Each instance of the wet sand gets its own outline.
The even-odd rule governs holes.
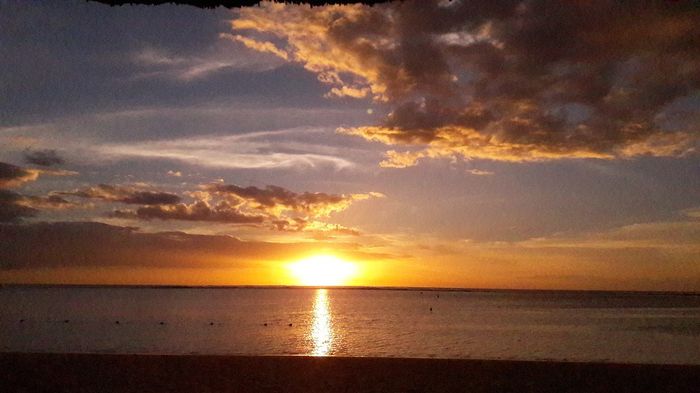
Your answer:
[[[492,360],[370,358],[247,356],[55,354],[0,353],[0,384],[2,392],[307,392],[612,392],[698,392],[700,388],[700,366],[623,364]]]

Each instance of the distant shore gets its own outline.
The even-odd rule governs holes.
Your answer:
[[[313,357],[281,356],[148,355],[0,353],[0,377],[3,392],[259,392],[497,392],[635,392],[696,392],[700,382],[700,365],[668,365],[489,360]]]

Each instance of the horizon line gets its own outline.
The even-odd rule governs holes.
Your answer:
[[[694,296],[700,296],[700,291],[639,290],[618,290],[596,289],[544,289],[522,288],[495,288],[461,287],[432,287],[410,286],[320,286],[294,285],[195,285],[173,284],[86,284],[64,283],[0,283],[0,289],[7,287],[41,287],[46,288],[55,287],[78,288],[131,288],[136,289],[141,288],[164,289],[338,289],[361,290],[383,290],[406,291],[481,292],[544,292],[548,293],[561,292],[582,293],[580,292],[595,293],[642,294]]]

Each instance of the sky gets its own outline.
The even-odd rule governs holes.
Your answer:
[[[182,4],[112,6],[78,0],[53,3],[0,0],[0,233],[0,283],[243,285],[296,285],[302,282],[288,266],[309,259],[321,264],[342,261],[354,267],[342,285],[486,288],[700,291],[700,34],[700,8],[689,2],[626,5],[602,1],[556,4],[538,1],[412,1],[315,7],[269,3],[238,9],[201,9]]]

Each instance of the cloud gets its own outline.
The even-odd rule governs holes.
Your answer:
[[[0,222],[17,222],[24,218],[34,217],[39,213],[40,209],[61,209],[72,207],[73,204],[60,197],[55,195],[43,196],[34,196],[24,195],[5,189],[20,186],[25,183],[34,181],[38,178],[39,174],[44,174],[60,176],[74,174],[74,172],[57,170],[48,170],[26,169],[11,164],[0,162]]]
[[[404,1],[374,6],[355,5],[315,7],[269,3],[242,9],[230,25],[237,34],[269,35],[285,42],[289,61],[299,63],[330,87],[329,96],[371,97],[393,109],[380,124],[338,129],[342,132],[391,145],[420,146],[423,150],[389,151],[382,167],[414,166],[419,159],[447,157],[479,158],[514,162],[577,158],[615,159],[642,156],[683,156],[698,151],[698,122],[674,128],[665,127],[660,120],[678,102],[700,95],[700,44],[694,29],[700,21],[700,9],[686,4],[631,5],[611,4],[602,1],[586,2],[555,8],[543,1],[476,4],[472,2]],[[250,44],[252,50],[266,50]]]
[[[176,232],[144,233],[132,227],[122,227],[93,222],[39,222],[28,224],[0,224],[0,270],[57,267],[95,266],[100,267],[119,266],[142,267],[233,267],[248,263],[259,263],[271,259],[283,259],[312,247],[305,245],[244,241],[228,236],[198,235]]]
[[[159,191],[144,190],[132,187],[120,186],[116,186],[105,184],[101,184],[96,186],[70,191],[55,192],[56,195],[71,196],[89,199],[95,199],[112,202],[116,202],[128,204],[155,205],[169,205],[178,203],[181,199],[178,195],[171,193]]]
[[[24,152],[24,159],[26,163],[42,166],[48,167],[53,166],[60,165],[64,163],[64,159],[60,157],[56,150],[46,149],[48,150],[40,150],[32,151],[28,150]]]
[[[215,41],[207,51],[194,56],[183,57],[172,54],[163,48],[145,47],[132,54],[132,63],[142,70],[135,74],[135,79],[147,79],[159,76],[163,76],[184,82],[189,82],[204,79],[212,74],[226,70],[231,71],[264,71],[278,67],[279,62],[264,61],[260,56],[247,57],[240,55],[239,50]],[[249,46],[245,42],[241,41],[244,45]]]
[[[11,164],[0,162],[0,188],[5,188],[16,187],[28,182],[35,181],[41,171],[32,169],[25,169]]]
[[[360,231],[356,229],[337,224],[331,224],[319,221],[306,219],[297,217],[293,219],[283,219],[275,220],[271,223],[275,230],[289,232],[305,232],[310,234],[316,240],[326,240],[333,239],[338,236],[360,236]]]
[[[697,219],[700,218],[700,207],[698,207],[696,208],[686,209],[683,213],[688,217]]]
[[[167,220],[197,221],[210,222],[216,222],[232,224],[260,224],[265,220],[265,216],[248,214],[239,211],[236,206],[229,205],[226,201],[221,201],[215,205],[211,205],[206,201],[202,200],[198,200],[190,204],[182,203],[167,206],[165,205],[143,206],[135,210],[116,210],[111,215],[111,217],[133,219],[150,220],[154,219]]]
[[[313,168],[321,166],[328,166],[340,169],[354,167],[354,163],[346,159],[322,152],[308,152],[314,146],[307,146],[307,151],[284,151],[284,145],[278,145],[266,139],[272,134],[268,132],[257,132],[248,134],[217,137],[184,138],[165,141],[154,141],[125,144],[105,144],[99,148],[99,153],[108,158],[126,158],[169,159],[208,167],[221,168],[243,168],[247,169],[272,168]],[[285,130],[277,133],[282,135]],[[297,132],[302,133],[302,129]]]
[[[8,190],[0,189],[0,222],[17,222],[25,218],[35,217],[41,210],[59,210],[74,207],[74,204],[58,196],[53,195],[47,196],[32,196],[24,195]]]
[[[26,206],[21,203],[25,198],[21,195],[8,190],[0,189],[0,222],[15,222],[28,217],[33,217],[39,212],[30,206]]]
[[[362,194],[350,194],[346,195],[315,192],[296,193],[281,187],[270,185],[264,188],[253,187],[242,187],[235,185],[213,184],[206,187],[207,191],[233,199],[235,202],[247,204],[253,209],[262,210],[272,215],[279,216],[286,211],[290,211],[301,214],[306,217],[326,217],[332,213],[347,209],[354,201],[384,196],[378,193]]]
[[[358,235],[359,231],[341,225],[326,223],[318,220],[349,208],[354,202],[384,196],[378,193],[354,194],[332,194],[317,192],[309,192],[297,193],[278,186],[269,185],[263,188],[253,187],[242,187],[230,184],[210,184],[201,186],[199,191],[185,192],[193,200],[189,202],[166,204],[153,204],[135,209],[119,209],[110,213],[110,217],[125,219],[150,220],[169,220],[211,222],[246,225],[288,232],[308,232],[314,234]],[[70,193],[56,193],[60,195],[71,195],[82,196],[86,194],[95,195],[100,199],[124,202],[124,199],[115,199],[110,195],[103,198],[102,189],[91,188]]]
[[[79,205],[73,202],[67,200],[57,195],[39,196],[22,195],[16,202],[16,204],[34,209],[47,210],[60,210],[78,207]]]
[[[240,35],[231,35],[233,34],[222,33],[219,37],[242,43],[247,47],[255,50],[259,52],[270,53],[283,59],[288,61],[288,54],[282,50],[276,47],[273,43],[269,42],[261,42],[250,38],[244,37]]]
[[[471,175],[482,176],[487,176],[492,175],[495,173],[491,171],[482,170],[478,169],[469,169],[465,171]]]

